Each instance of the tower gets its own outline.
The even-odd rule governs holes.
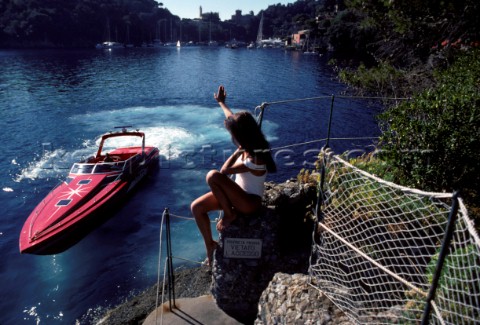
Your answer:
[[[202,6],[200,6],[199,9],[199,18],[202,19],[202,13],[203,15],[202,10]]]

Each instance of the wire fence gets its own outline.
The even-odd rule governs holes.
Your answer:
[[[430,324],[480,324],[480,241],[463,203],[456,193],[430,193],[404,187],[385,181],[356,168],[338,156],[324,151],[325,158],[323,166],[324,180],[320,194],[321,202],[317,215],[318,221],[312,253],[310,272],[313,285],[324,293],[357,324],[411,324],[415,323]]]

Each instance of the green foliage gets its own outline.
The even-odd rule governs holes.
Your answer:
[[[480,56],[479,51],[472,51],[462,55],[457,62],[447,69],[436,74],[436,87],[425,91],[416,96],[412,100],[391,108],[380,116],[384,130],[381,139],[382,156],[394,169],[395,179],[403,184],[427,190],[442,191],[452,191],[458,188],[477,197],[479,193],[480,175]]]
[[[434,221],[430,218],[435,218],[435,223],[444,223],[448,215],[448,210],[443,211],[444,218],[438,214],[437,208],[432,208],[430,197],[425,197],[414,200],[402,191],[394,189],[368,177],[362,177],[349,165],[337,164],[332,168],[327,170],[325,179],[328,180],[328,191],[335,194],[329,200],[329,204],[336,207],[341,207],[342,212],[351,218],[374,224],[378,222],[378,225],[384,227],[389,236],[397,238],[403,233],[410,231],[410,226],[422,223],[430,224]],[[350,163],[354,166],[386,181],[392,181],[393,176],[391,167],[384,161],[375,157],[374,153],[349,159]],[[392,222],[388,225],[384,225],[383,217],[390,217]],[[422,229],[415,229],[418,235],[422,233]],[[402,221],[401,223],[395,222],[399,217]],[[414,221],[414,223],[403,223],[407,221]]]
[[[472,267],[479,264],[478,255],[478,247],[475,245],[469,245],[463,248],[458,248],[446,256],[441,273],[436,294],[437,299],[444,299],[449,302],[448,309],[449,313],[445,312],[443,315],[448,323],[454,323],[458,322],[457,314],[468,316],[478,320],[479,315],[476,301],[474,301],[475,294],[479,292],[479,286],[478,279],[474,278],[475,271],[472,271]],[[434,275],[437,270],[437,265],[439,254],[437,252],[432,258],[426,269],[426,275],[429,283],[432,283]],[[452,296],[452,292],[460,292],[465,300],[460,302],[447,299]]]
[[[461,44],[469,45],[472,41],[477,41],[480,33],[480,26],[477,21],[480,14],[480,3],[476,0],[447,0],[441,1],[429,0],[394,1],[388,0],[346,0],[348,10],[355,10],[361,13],[362,21],[358,23],[362,26],[368,26],[375,31],[374,37],[366,47],[376,60],[387,61],[398,66],[410,66],[427,60],[432,53],[432,49],[443,49],[438,46],[447,39],[447,48],[458,39]]]
[[[391,96],[404,96],[410,92],[411,87],[408,87],[409,84],[407,74],[404,70],[395,69],[392,65],[386,62],[382,62],[376,66],[369,69],[362,63],[356,70],[348,69],[342,69],[339,74],[340,79],[344,82],[362,91],[369,93]]]
[[[363,24],[365,17],[362,12],[355,10],[346,10],[339,13],[332,22],[328,32],[329,43],[334,47],[336,52],[340,54],[350,54],[354,53],[357,60],[367,55],[367,45],[373,41],[376,29],[367,24]]]
[[[181,20],[160,3],[153,0],[72,0],[66,1],[42,0],[11,0],[9,1],[0,1],[0,46],[20,47],[24,46],[71,47],[87,47],[106,40],[126,42],[127,29],[130,42],[139,45],[144,42],[149,43],[156,38],[165,42],[175,41],[181,37],[183,41],[209,41],[210,34],[213,40],[228,41],[232,38],[239,40],[251,41],[256,39],[261,13],[248,19],[240,21],[220,21],[217,13],[205,13],[202,21],[187,19]],[[264,37],[285,37],[299,30],[311,28],[316,31],[316,13],[322,10],[324,1],[331,10],[332,0],[319,1],[313,0],[304,0],[286,5],[279,4],[270,6],[265,10]],[[107,25],[111,36],[106,35]]]
[[[306,169],[301,169],[298,175],[297,174],[297,179],[298,183],[303,184],[309,184],[316,185],[318,182],[318,175],[315,175],[313,171]]]
[[[391,166],[385,161],[376,157],[375,153],[370,153],[361,156],[349,159],[349,163],[360,169],[365,171],[373,175],[383,179],[387,181],[393,181],[394,177]]]
[[[265,37],[287,37],[303,29],[310,29],[310,35],[326,48],[328,44],[332,45],[337,53],[357,58],[367,56],[397,64],[409,65],[414,57],[425,59],[430,55],[431,48],[446,39],[453,41],[462,38],[462,44],[478,40],[480,29],[477,19],[480,14],[480,3],[476,0],[423,0],[402,1],[380,0],[298,0],[287,5],[278,4],[270,6],[246,22],[220,21],[214,13],[206,14],[205,19],[214,23],[212,30],[207,31],[206,22],[203,27],[188,19],[181,21],[159,2],[152,0],[72,0],[68,1],[40,0],[12,0],[0,2],[0,45],[16,45],[42,43],[58,46],[82,46],[91,45],[105,40],[105,25],[110,22],[113,40],[123,42],[128,28],[132,43],[150,42],[154,37],[169,41],[176,40],[181,35],[184,40],[207,40],[210,32],[215,40],[229,40],[231,36],[244,41],[255,40],[261,13],[265,15],[264,30]]]

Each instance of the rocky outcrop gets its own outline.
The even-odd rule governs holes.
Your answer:
[[[258,316],[254,324],[257,325],[278,324],[305,325],[328,325],[332,324],[345,325],[353,324],[345,314],[339,309],[321,292],[309,284],[309,276],[302,274],[295,274],[291,275],[282,273],[277,273],[262,294],[258,306]]]
[[[291,181],[279,185],[267,184],[264,199],[264,208],[258,215],[240,216],[219,236],[219,246],[215,253],[212,271],[213,278],[212,287],[212,293],[219,307],[228,314],[240,321],[249,324],[253,323],[257,314],[258,302],[263,292],[277,272],[290,273],[306,273],[308,269],[313,221],[308,217],[311,206],[315,199],[315,188],[311,185]]]

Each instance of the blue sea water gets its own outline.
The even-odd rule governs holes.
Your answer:
[[[262,103],[325,96],[326,99],[273,104],[266,107],[262,127],[271,145],[280,172],[269,176],[269,180],[280,182],[297,175],[302,168],[311,168],[324,141],[310,142],[326,138],[332,93],[339,96],[346,88],[336,80],[335,74],[327,63],[328,58],[273,49],[255,50],[238,49],[234,50],[218,47],[186,47],[179,49],[166,47],[161,49],[89,50],[65,51],[58,50],[0,51],[0,128],[4,157],[0,161],[0,255],[2,260],[0,264],[0,324],[94,324],[106,310],[156,282],[157,274],[160,223],[163,210],[168,207],[173,215],[189,217],[189,203],[207,190],[204,178],[209,169],[220,167],[224,159],[234,148],[223,126],[223,115],[212,95],[221,83],[227,88],[227,102],[233,110],[243,109],[253,112]],[[18,250],[18,239],[23,223],[36,205],[67,173],[72,163],[95,152],[99,137],[119,125],[131,125],[146,132],[148,144],[158,146],[162,156],[158,173],[152,175],[112,218],[64,253],[49,256],[21,255]],[[336,97],[330,136],[336,138],[376,137],[380,133],[374,119],[380,108],[366,100]],[[175,256],[200,262],[205,256],[202,239],[193,221],[173,217],[172,224],[173,252]],[[362,139],[350,140],[331,140],[330,145],[337,153],[347,150],[363,151],[375,141]],[[177,259],[176,265],[194,266]]]

